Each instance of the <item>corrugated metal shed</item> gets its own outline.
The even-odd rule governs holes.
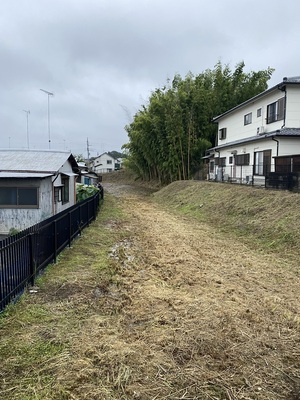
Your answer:
[[[13,171],[14,172],[48,173],[55,174],[69,158],[71,162],[76,168],[77,165],[75,160],[71,153],[67,151],[39,150],[24,150],[6,149],[4,150],[0,150],[0,171],[5,172]]]

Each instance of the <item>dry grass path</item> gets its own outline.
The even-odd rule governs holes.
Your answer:
[[[128,261],[121,272],[132,302],[122,310],[120,322],[121,334],[134,355],[136,366],[133,374],[139,377],[134,385],[136,397],[146,399],[223,399],[299,399],[299,371],[300,361],[299,276],[297,268],[274,256],[263,255],[231,238],[222,237],[213,227],[174,215],[142,197],[132,195],[126,186],[121,187],[108,183],[107,189],[119,197],[126,193],[122,200],[123,207],[131,218],[127,228],[132,234],[130,245],[125,251]],[[146,375],[151,377],[147,383]]]
[[[264,254],[206,224],[171,212],[155,202],[150,189],[141,189],[125,184],[104,182],[108,209],[111,201],[124,211],[125,218],[114,213],[104,221],[96,221],[70,251],[65,251],[59,263],[52,267],[34,294],[27,296],[5,320],[1,327],[0,354],[3,360],[0,376],[1,399],[8,400],[179,400],[300,400],[300,346],[299,285],[300,281],[298,265],[284,260],[279,256]]]

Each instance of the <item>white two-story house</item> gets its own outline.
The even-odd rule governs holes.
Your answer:
[[[98,174],[107,173],[120,169],[121,165],[121,160],[117,158],[116,158],[109,152],[105,152],[94,159],[93,164],[93,170]]]
[[[218,135],[215,147],[208,150],[208,154],[205,158],[209,161],[208,180],[227,181],[260,185],[264,185],[273,173],[300,173],[300,76],[292,78],[284,78],[282,82],[237,106],[214,118],[213,122],[218,123]]]

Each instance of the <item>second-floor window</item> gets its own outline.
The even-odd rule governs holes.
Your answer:
[[[284,119],[285,102],[285,98],[283,97],[277,101],[272,103],[267,106],[267,116],[266,120],[267,124],[278,121]]]
[[[222,140],[222,139],[226,139],[227,129],[228,128],[221,128],[223,129],[219,129],[219,139]]]
[[[112,164],[112,160],[107,160],[107,164]]]
[[[244,125],[247,125],[252,123],[252,113],[247,113],[249,114],[244,115]]]

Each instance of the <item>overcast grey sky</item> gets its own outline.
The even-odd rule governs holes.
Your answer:
[[[290,0],[180,0],[0,0],[0,49],[1,69],[0,108],[1,148],[28,148],[27,117],[28,116],[29,148],[40,149],[49,149],[48,114],[48,95],[39,89],[54,93],[54,97],[49,96],[51,149],[64,149],[87,156],[87,137],[91,156],[114,150],[120,151],[122,145],[128,141],[124,126],[129,123],[142,104],[146,104],[152,90],[162,86],[177,73],[184,77],[189,71],[196,75],[207,69],[212,69],[219,60],[233,69],[242,60],[246,63],[245,72],[273,67],[275,71],[269,86],[279,83],[283,77],[300,75],[300,56],[299,52],[300,34],[300,1]]]

